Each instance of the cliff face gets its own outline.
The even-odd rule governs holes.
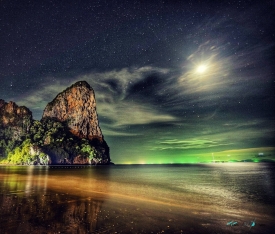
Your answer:
[[[46,106],[43,114],[43,118],[49,117],[50,118],[54,118],[61,122],[66,122],[72,134],[81,138],[92,139],[96,138],[100,140],[103,138],[101,130],[99,126],[96,109],[96,104],[94,91],[87,82],[83,81],[79,81],[56,96],[56,98]]]
[[[21,140],[21,137],[25,136],[29,131],[32,121],[32,114],[30,110],[26,107],[24,106],[19,106],[17,105],[13,102],[6,103],[5,101],[1,99],[0,102],[0,136],[4,137],[7,139]]]

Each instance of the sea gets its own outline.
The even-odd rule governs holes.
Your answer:
[[[275,164],[261,163],[210,163],[208,164],[130,165],[90,166],[0,166],[0,233],[79,233],[177,233],[275,233]]]

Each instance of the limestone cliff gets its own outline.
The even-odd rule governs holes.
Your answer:
[[[81,138],[92,139],[96,138],[100,140],[103,138],[101,130],[99,126],[96,109],[96,104],[94,91],[87,82],[83,81],[79,81],[68,88],[56,96],[56,98],[46,106],[43,114],[43,118],[47,117],[54,118],[61,122],[66,122],[72,134]]]
[[[13,102],[11,101],[7,103],[4,100],[0,99],[0,125],[1,129],[5,128],[9,128],[11,131],[9,135],[9,137],[11,137],[17,140],[18,140],[28,132],[31,125],[32,119],[32,114],[30,110],[27,107],[23,106],[19,106]]]

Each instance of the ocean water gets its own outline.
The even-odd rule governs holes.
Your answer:
[[[0,233],[274,233],[275,215],[275,165],[260,163],[222,163],[218,164],[153,165],[139,165],[93,166],[52,166],[48,167],[0,166]],[[237,225],[233,226],[226,225],[230,221],[236,221]],[[255,226],[250,227],[251,221],[255,221]]]

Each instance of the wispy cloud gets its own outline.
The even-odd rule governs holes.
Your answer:
[[[160,112],[157,108],[153,108],[149,100],[141,103],[137,98],[133,99],[128,99],[127,96],[130,88],[140,82],[152,73],[167,74],[170,70],[161,68],[146,66],[148,67],[132,68],[125,68],[118,71],[117,70],[101,73],[93,73],[77,78],[87,80],[95,90],[97,103],[97,110],[104,122],[104,117],[108,118],[112,127],[121,127],[127,125],[149,124],[151,123],[175,121],[177,119],[172,115]],[[147,100],[145,96],[143,100]],[[106,127],[108,123],[104,123]]]
[[[24,105],[31,109],[32,110],[39,110],[41,114],[45,107],[46,107],[47,103],[53,100],[57,94],[64,90],[67,86],[63,83],[59,81],[54,81],[56,82],[52,82],[49,84],[45,84],[41,87],[40,88],[24,94],[24,95],[18,98],[19,99],[14,101],[20,105]]]
[[[161,68],[146,66],[148,67],[132,68],[127,68],[105,72],[94,72],[76,77],[70,80],[55,81],[55,82],[50,79],[45,79],[45,82],[41,88],[25,94],[24,98],[15,101],[20,105],[26,105],[32,110],[41,115],[47,103],[51,101],[59,93],[74,82],[81,80],[86,80],[91,86],[95,92],[97,104],[97,111],[102,121],[102,126],[107,129],[103,132],[107,135],[135,135],[129,133],[121,132],[120,127],[131,125],[142,125],[154,123],[176,121],[176,117],[167,113],[163,113],[156,108],[153,108],[150,100],[144,102],[137,99],[127,99],[128,91],[133,86],[144,79],[149,75],[153,73],[163,74],[167,74],[170,70]],[[36,118],[40,118],[40,116],[35,116]],[[145,96],[143,100],[147,100]]]
[[[228,89],[228,86],[234,82],[230,74],[232,67],[232,56],[226,56],[222,53],[227,45],[217,45],[208,41],[198,46],[197,50],[190,54],[187,58],[187,63],[184,68],[182,73],[177,80],[176,85],[183,88],[181,94],[188,95],[197,93],[201,93],[203,94],[211,92],[219,92],[217,91]],[[199,67],[204,67],[204,69],[200,71]]]
[[[181,150],[190,149],[205,149],[219,146],[230,145],[230,143],[223,143],[216,141],[207,139],[203,139],[193,138],[192,139],[188,139],[184,140],[174,139],[162,141],[157,144],[159,145],[152,148],[150,149],[153,150],[174,150],[183,149]]]

